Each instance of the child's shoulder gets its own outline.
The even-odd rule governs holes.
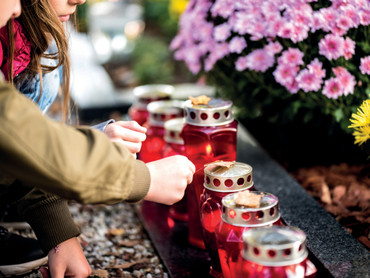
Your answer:
[[[23,28],[20,22],[16,20],[12,20],[13,31],[14,45],[13,75],[16,76],[23,71],[27,67],[31,60],[31,44],[27,37]],[[9,61],[5,60],[3,50],[5,49],[9,49],[9,37],[8,33],[7,26],[5,26],[0,29],[0,44],[2,45],[0,49],[0,61],[1,69],[7,79],[7,74],[9,71]]]

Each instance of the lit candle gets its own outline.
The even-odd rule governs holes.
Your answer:
[[[181,135],[184,139],[186,156],[195,164],[196,168],[192,183],[188,187],[188,208],[189,220],[188,224],[189,232],[189,243],[200,248],[205,249],[200,220],[200,196],[203,190],[203,184],[204,176],[203,169],[205,164],[213,162],[216,160],[235,161],[236,157],[237,129],[237,123],[232,114],[232,102],[228,100],[218,99],[212,99],[206,104],[193,104],[192,100],[185,101],[185,116],[186,122],[183,128]]]
[[[252,167],[247,164],[236,162],[231,162],[217,161],[206,166],[204,170],[204,190],[200,199],[201,209],[200,207],[201,221],[205,245],[209,253],[211,260],[210,274],[214,277],[222,277],[222,273],[216,240],[215,231],[222,219],[221,217],[222,211],[222,198],[229,194],[244,190],[253,190]]]

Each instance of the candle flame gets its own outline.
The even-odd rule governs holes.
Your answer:
[[[210,156],[212,153],[212,148],[210,143],[209,142],[206,146],[206,152],[207,156]]]

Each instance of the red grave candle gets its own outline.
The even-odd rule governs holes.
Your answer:
[[[164,125],[165,131],[164,139],[166,143],[165,147],[162,151],[162,157],[166,157],[174,155],[185,155],[185,148],[183,138],[180,136],[185,120],[182,116],[181,118],[177,118],[166,121]]]
[[[203,236],[206,248],[210,255],[211,261],[210,275],[214,277],[223,277],[219,257],[215,234],[215,230],[221,221],[222,203],[222,198],[231,193],[243,190],[253,190],[252,167],[247,164],[237,162],[224,166],[217,161],[206,166],[204,170],[204,190],[200,199],[201,204],[200,213],[201,222],[203,229]]]
[[[267,277],[276,278],[303,278],[305,277],[308,252],[306,246],[306,236],[303,231],[297,228],[288,226],[274,227],[251,229],[243,233],[243,238],[244,246],[240,262],[237,267],[235,277],[244,277],[263,278]]]
[[[237,124],[232,115],[232,102],[228,100],[218,99],[211,99],[206,105],[202,104],[195,105],[189,100],[185,102],[185,114],[186,122],[181,133],[184,140],[186,156],[196,165],[196,171],[193,177],[193,181],[188,187],[188,208],[189,220],[188,225],[189,235],[188,239],[190,244],[200,248],[205,249],[200,220],[200,196],[203,190],[203,186],[204,174],[203,169],[205,164],[213,162],[217,160],[236,161]]]
[[[133,89],[133,93],[136,100],[130,108],[129,107],[128,113],[131,119],[137,122],[141,125],[145,125],[147,122],[149,117],[149,113],[147,109],[147,105],[152,102],[156,101],[165,100],[169,100],[174,90],[173,86],[165,84],[150,84],[146,85],[138,86]]]
[[[176,155],[185,155],[185,149],[184,142],[180,134],[183,127],[185,121],[183,117],[181,118],[177,118],[166,121],[164,125],[165,133],[164,138],[166,143],[162,153],[162,157],[166,157]],[[169,216],[175,220],[182,221],[188,221],[187,204],[187,189],[183,198],[183,199],[169,207]]]
[[[237,197],[237,193],[233,193],[226,196],[222,199],[222,220],[216,228],[215,232],[217,243],[219,257],[224,278],[237,277],[243,277],[241,276],[236,276],[236,267],[243,249],[243,241],[242,236],[244,231],[255,228],[276,225],[283,225],[280,216],[278,204],[278,198],[273,194],[257,191],[249,192],[257,197],[261,197],[259,207],[254,208],[236,204],[235,199]]]
[[[139,154],[139,158],[146,163],[163,158],[162,155],[163,149],[166,144],[164,137],[165,133],[164,123],[168,120],[176,118],[183,117],[184,111],[184,102],[176,100],[167,100],[165,101],[157,101],[153,102],[148,105],[149,116],[147,133],[146,134],[147,138],[142,144],[141,150]]]

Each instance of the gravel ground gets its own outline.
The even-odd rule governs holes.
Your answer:
[[[135,213],[135,205],[124,203],[117,204],[112,206],[92,205],[83,205],[75,203],[70,203],[70,210],[76,223],[80,228],[82,233],[79,238],[85,254],[93,271],[91,277],[135,277],[156,278],[169,276],[156,253],[153,245],[149,239],[139,219]],[[39,270],[36,270],[31,273],[19,277],[30,278],[43,277]],[[30,231],[24,231],[20,233],[29,236],[34,236]]]

